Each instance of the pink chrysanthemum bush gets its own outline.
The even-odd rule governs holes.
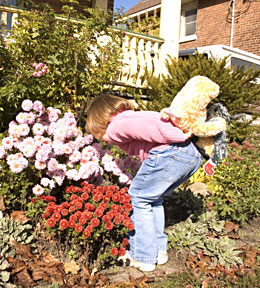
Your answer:
[[[88,134],[84,135],[81,129],[77,127],[77,123],[73,113],[69,112],[62,114],[60,110],[52,107],[45,108],[40,101],[23,100],[22,105],[22,110],[16,117],[15,121],[10,122],[6,137],[3,138],[0,145],[0,158],[1,164],[0,176],[3,180],[0,189],[0,195],[7,191],[13,190],[9,184],[19,182],[19,187],[14,187],[19,198],[19,191],[24,190],[25,194],[30,197],[32,192],[35,195],[46,195],[51,193],[53,195],[67,186],[82,181],[87,181],[96,185],[100,185],[105,179],[106,183],[124,185],[129,185],[140,164],[138,160],[128,157],[115,159],[111,151],[103,148],[100,143],[94,143],[92,135]]]
[[[45,224],[48,229],[56,235],[64,239],[69,238],[71,242],[76,241],[78,246],[81,241],[82,251],[87,250],[88,254],[85,260],[91,264],[95,260],[98,267],[112,262],[110,261],[117,256],[123,256],[126,252],[126,247],[128,244],[128,240],[126,237],[129,231],[135,229],[129,215],[132,210],[128,188],[120,188],[114,185],[106,186],[95,186],[86,182],[82,182],[79,186],[70,186],[65,188],[65,201],[58,203],[55,197],[41,195],[32,199],[32,205],[37,205],[37,201],[45,201],[46,207],[42,216],[45,220]]]

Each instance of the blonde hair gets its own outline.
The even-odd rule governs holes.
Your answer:
[[[100,96],[96,97],[90,105],[87,111],[87,117],[86,124],[85,128],[88,133],[92,134],[95,138],[100,140],[101,138],[106,132],[107,127],[111,120],[114,115],[120,112],[127,110],[133,110],[134,108],[132,104],[128,100],[109,94],[101,94]]]

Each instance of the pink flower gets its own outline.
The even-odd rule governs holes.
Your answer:
[[[35,69],[39,71],[40,69],[41,71],[41,69],[44,64],[42,63],[37,64],[37,62],[35,68]]]
[[[35,101],[33,104],[33,109],[41,114],[45,111],[45,109],[41,101]]]
[[[92,135],[90,134],[86,135],[85,134],[84,138],[87,145],[91,144],[92,143],[94,139]]]
[[[5,157],[6,153],[6,152],[3,146],[0,146],[0,159],[3,159]]]
[[[58,119],[58,113],[54,110],[53,110],[49,112],[48,118],[50,122],[56,122]]]
[[[29,124],[20,124],[18,127],[18,134],[21,136],[27,136],[29,134],[30,130],[30,129],[28,125]]]
[[[75,163],[81,160],[81,154],[78,150],[74,150],[72,154],[69,156],[69,161],[70,159],[71,163]]]
[[[12,149],[13,145],[13,139],[10,137],[6,137],[2,139],[2,145],[4,149],[8,150]]]
[[[32,145],[26,145],[22,151],[24,155],[24,156],[29,158],[33,157],[36,151],[36,146]]]
[[[39,170],[41,170],[45,169],[47,165],[46,164],[45,162],[41,162],[38,160],[36,160],[34,164],[35,168]]]
[[[26,123],[27,115],[27,113],[21,112],[16,116],[16,120],[19,124],[23,124]]]
[[[40,76],[38,72],[34,71],[36,72],[33,72],[33,76],[35,77],[39,77]]]
[[[31,111],[33,108],[33,102],[30,100],[28,99],[23,101],[21,106],[24,111]]]
[[[44,131],[45,131],[44,126],[40,123],[35,123],[33,126],[32,130],[33,130],[34,135],[43,135]]]
[[[49,171],[56,171],[58,168],[59,163],[58,162],[55,158],[51,158],[49,161],[47,166]]]

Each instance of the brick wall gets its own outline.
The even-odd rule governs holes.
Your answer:
[[[180,49],[186,49],[204,46],[220,44],[230,46],[231,26],[231,10],[229,11],[231,0],[198,0],[197,30],[196,34],[197,36],[197,40],[183,43],[180,44]],[[236,0],[235,13],[235,19],[233,39],[233,47],[248,51],[260,56],[260,2],[250,1]]]

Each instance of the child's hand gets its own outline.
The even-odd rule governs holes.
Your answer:
[[[184,133],[185,136],[185,140],[189,139],[192,135],[192,131],[190,129],[189,131]]]

